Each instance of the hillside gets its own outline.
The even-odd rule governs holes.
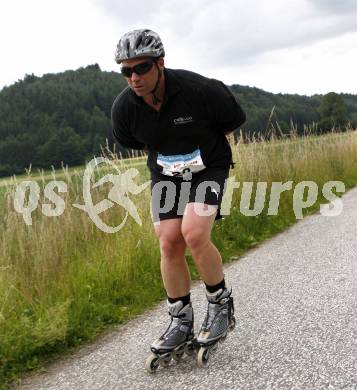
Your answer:
[[[100,145],[105,145],[106,137],[112,146],[113,139],[111,131],[110,112],[112,103],[117,94],[126,86],[125,80],[117,72],[102,72],[98,65],[94,64],[77,70],[54,74],[47,74],[41,77],[30,75],[10,86],[0,90],[0,177],[24,172],[24,168],[31,164],[35,168],[59,167],[62,161],[71,166],[80,164],[100,152]],[[245,133],[262,132],[266,131],[271,110],[275,106],[272,123],[278,122],[283,132],[289,131],[291,119],[297,126],[300,133],[303,129],[303,125],[318,121],[319,115],[317,110],[322,96],[317,94],[311,97],[295,95],[269,93],[257,88],[237,85],[232,85],[231,89],[240,102],[247,114],[247,122],[241,127]],[[357,123],[357,95],[342,95],[348,110],[349,119]]]

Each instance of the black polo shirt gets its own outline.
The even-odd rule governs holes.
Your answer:
[[[159,113],[147,104],[128,87],[123,90],[114,101],[112,108],[112,116],[113,134],[117,141],[125,147],[140,150],[147,146],[148,152],[148,160],[147,164],[152,174],[163,171],[163,167],[158,164],[158,160],[167,157],[175,160],[175,156],[185,156],[198,151],[205,167],[228,167],[232,161],[232,153],[225,134],[236,129],[245,121],[245,114],[240,106],[230,91],[221,81],[210,79],[189,71],[181,70],[165,69],[165,97]]]

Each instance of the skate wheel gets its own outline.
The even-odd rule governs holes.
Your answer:
[[[223,335],[222,336],[219,340],[219,342],[223,343],[226,339],[227,337],[227,333],[226,333]]]
[[[185,346],[183,346],[179,347],[176,351],[175,349],[172,353],[172,358],[177,362],[179,362],[182,358],[184,354],[185,350]]]
[[[168,367],[170,365],[171,359],[171,355],[169,355],[165,357],[160,359],[160,360],[159,364],[163,367]]]
[[[236,325],[236,321],[235,317],[232,317],[231,322],[230,322],[228,330],[231,331],[233,331]]]
[[[215,353],[217,351],[218,347],[218,343],[217,342],[210,347],[210,352]]]
[[[185,348],[185,352],[187,356],[191,356],[193,355],[195,351],[195,347],[193,343],[191,342],[187,344],[186,344]]]
[[[205,347],[200,347],[197,357],[197,363],[200,368],[204,367],[208,364],[209,358],[209,348]]]
[[[146,361],[145,366],[146,370],[150,373],[154,373],[158,368],[160,363],[160,358],[155,354],[153,353],[149,355]]]

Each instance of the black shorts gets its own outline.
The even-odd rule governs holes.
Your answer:
[[[161,174],[152,174],[151,179],[151,201],[153,222],[161,220],[176,218],[182,218],[187,203],[194,202],[217,206],[218,211],[216,215],[216,219],[221,219],[220,208],[225,189],[226,180],[229,176],[229,167],[227,168],[207,168],[197,173],[192,174],[191,180],[185,180],[181,177],[174,177]]]

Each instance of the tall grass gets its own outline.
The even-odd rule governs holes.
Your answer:
[[[319,210],[319,205],[327,202],[322,193],[322,186],[329,181],[341,181],[345,184],[346,190],[357,185],[357,131],[348,131],[344,133],[332,133],[322,136],[309,135],[301,138],[294,135],[290,138],[281,140],[266,140],[259,138],[254,142],[238,144],[233,150],[236,167],[233,174],[240,183],[247,182],[268,182],[267,195],[263,212],[255,217],[247,217],[240,212],[240,205],[242,186],[234,192],[231,213],[222,223],[216,225],[213,236],[224,257],[228,259],[232,256],[236,256],[242,253],[247,249],[296,222],[296,218],[293,208],[293,192],[297,184],[303,181],[312,181],[316,183],[319,189],[317,202],[302,213],[306,215]],[[267,215],[270,190],[272,182],[286,182],[293,181],[292,190],[284,192],[281,196],[278,215]],[[253,190],[252,203],[256,194]]]
[[[161,280],[159,246],[153,230],[150,213],[150,189],[130,197],[139,210],[142,226],[129,217],[124,228],[115,234],[107,234],[98,229],[84,211],[73,207],[72,203],[83,203],[82,186],[82,170],[77,169],[70,172],[65,168],[61,171],[28,177],[37,180],[42,189],[50,179],[61,179],[68,184],[68,192],[61,195],[66,205],[65,211],[60,217],[45,217],[41,211],[42,204],[47,203],[42,191],[38,209],[32,214],[33,226],[27,226],[21,215],[14,210],[13,200],[16,182],[7,181],[0,189],[0,383],[8,383],[30,369],[39,367],[51,356],[91,339],[108,326],[126,321],[165,296]],[[280,140],[262,140],[246,144],[241,142],[232,146],[236,168],[230,172],[239,181],[268,182],[293,180],[295,184],[303,180],[314,180],[321,188],[325,181],[342,180],[348,189],[357,184],[357,132],[350,131],[345,133]],[[231,215],[216,223],[213,232],[213,240],[222,252],[224,261],[228,261],[264,239],[280,231],[296,221],[292,208],[292,190],[283,194],[278,216],[268,216],[265,210],[260,216],[250,217],[243,216],[239,209],[241,188],[234,193]],[[109,225],[117,227],[125,218],[125,210],[117,205],[101,214],[102,219]],[[107,197],[111,185],[107,184],[92,190],[94,204]],[[139,184],[149,180],[149,173],[141,162],[135,166],[141,174],[135,180]],[[189,254],[188,259],[193,278],[199,278]],[[114,161],[122,172],[128,165],[120,159]],[[305,212],[311,212],[317,209],[317,204]],[[97,179],[103,172],[97,171]],[[320,194],[319,202],[324,201]]]

